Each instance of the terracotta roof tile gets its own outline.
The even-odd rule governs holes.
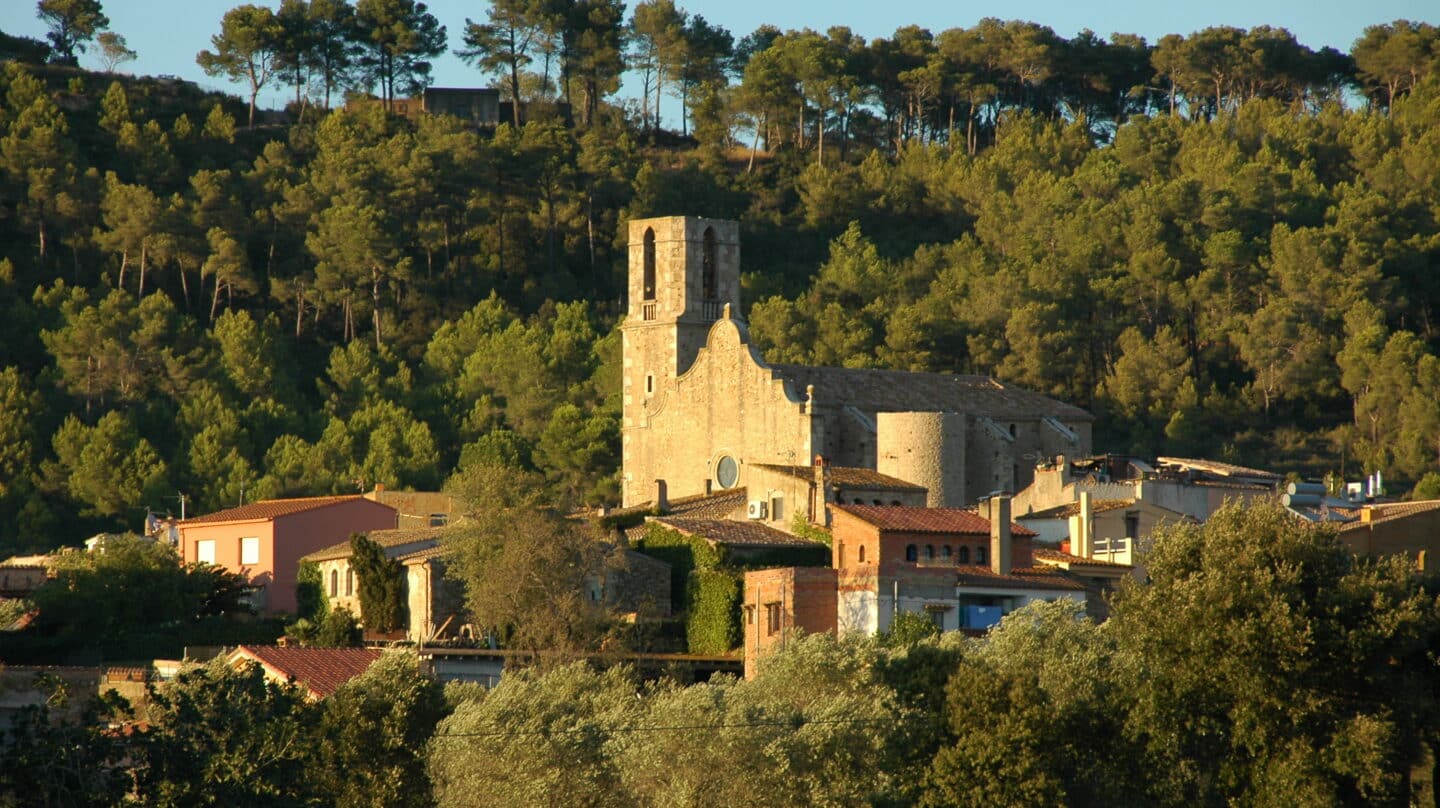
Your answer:
[[[1440,499],[1419,501],[1375,504],[1371,506],[1371,522],[1367,524],[1363,520],[1363,507],[1356,509],[1354,515],[1359,521],[1349,522],[1338,528],[1340,532],[1344,532],[1366,528],[1371,524],[1376,524],[1404,518],[1433,511],[1440,509]]]
[[[913,491],[922,492],[927,491],[925,487],[866,468],[838,466],[830,466],[827,473],[830,484],[844,488],[860,488],[876,490]],[[815,466],[807,466],[765,464],[756,463],[754,467],[778,472],[793,477],[810,481],[815,480]]]
[[[814,385],[817,404],[821,406],[849,405],[867,413],[917,411],[958,411],[1001,418],[1036,418],[1048,416],[1064,420],[1091,422],[1095,417],[1084,410],[1031,391],[1006,385],[988,376],[930,373],[874,369],[858,369],[776,364],[771,369],[792,384],[795,391],[803,395],[807,386]]]
[[[368,531],[368,537],[384,548],[388,548],[424,542],[439,541],[447,528],[443,527],[427,527]],[[348,558],[352,553],[349,539],[344,541],[313,552],[302,557],[301,561],[318,561]]]
[[[1070,564],[1129,569],[1133,569],[1132,565],[1072,555],[1072,554],[1046,548],[1033,548],[1032,553],[1032,558],[1037,561],[1053,564]]]
[[[824,548],[822,544],[792,535],[758,522],[684,517],[654,517],[652,520],[685,534],[700,537],[721,544],[754,547],[811,547]]]
[[[1043,519],[1066,518],[1079,515],[1080,509],[1080,502],[1071,502],[1032,512],[1015,517],[1021,519]],[[1092,512],[1097,513],[1131,507],[1138,502],[1134,499],[1101,499],[1092,502]]]
[[[669,500],[669,508],[665,514],[675,516],[681,515],[704,516],[708,518],[725,518],[735,511],[744,507],[746,499],[746,489],[742,487],[708,494],[690,495]],[[606,516],[621,516],[639,513],[649,514],[654,508],[652,500],[611,511]]]
[[[1014,568],[1009,575],[997,575],[989,567],[979,566],[961,566],[958,571],[957,585],[1000,588],[1016,588],[1079,591],[1084,591],[1084,585],[1065,576],[1056,568],[1044,567]]]
[[[901,506],[843,505],[831,505],[830,507],[844,512],[882,530],[909,532],[972,535],[990,535],[990,521],[969,509],[909,507]],[[1036,536],[1035,532],[1021,525],[1011,522],[1012,536]]]
[[[345,502],[367,500],[359,495],[264,500],[180,521],[180,525],[227,522],[268,520],[292,514],[328,507]],[[375,503],[383,507],[390,507]]]
[[[341,686],[364,671],[385,653],[381,649],[365,648],[315,648],[241,645],[232,652],[229,659],[232,665],[238,658],[252,660],[260,664],[275,676],[296,682],[314,698],[323,698],[333,694]]]

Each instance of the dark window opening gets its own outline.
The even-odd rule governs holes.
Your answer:
[[[905,559],[908,562],[914,562],[918,560],[918,549],[916,545],[912,544],[906,546]]]
[[[976,548],[976,563],[981,564],[987,564],[987,555],[986,548],[982,547]]]
[[[1125,534],[1128,539],[1137,539],[1139,531],[1139,517],[1138,513],[1127,513],[1125,517]]]
[[[864,545],[860,545],[858,552],[858,562],[862,564],[866,562],[866,554]]]
[[[653,229],[646,229],[643,241],[643,285],[642,296],[644,300],[656,300],[656,252],[655,237]]]
[[[709,301],[717,300],[718,295],[717,268],[717,248],[716,239],[713,229],[707,227],[703,234],[702,251],[702,289],[703,299]]]
[[[926,545],[925,550],[925,554],[926,560],[935,560],[935,549],[933,545]]]
[[[968,564],[970,561],[970,555],[969,548],[965,546],[958,547],[957,558],[957,562],[961,564]]]
[[[779,603],[768,603],[766,606],[767,635],[772,635],[778,633],[781,627],[781,612]]]
[[[941,559],[947,562],[951,560],[952,556],[952,548],[948,545],[946,545],[941,548]]]

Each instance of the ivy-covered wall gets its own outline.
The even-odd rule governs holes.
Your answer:
[[[698,537],[687,536],[656,521],[646,525],[645,535],[633,548],[671,565],[672,604],[684,616],[689,653],[710,655],[728,653],[740,644],[742,637],[740,604],[744,572],[752,569],[798,566],[829,566],[830,548],[823,546],[730,551]]]

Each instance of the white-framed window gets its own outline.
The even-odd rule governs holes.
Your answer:
[[[240,563],[243,565],[256,565],[260,563],[260,541],[258,537],[242,537],[240,544]]]
[[[200,540],[196,542],[196,562],[214,565],[216,563],[215,544],[215,540]]]

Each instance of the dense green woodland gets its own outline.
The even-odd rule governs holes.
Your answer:
[[[1357,561],[1326,528],[1303,524],[1274,506],[1223,510],[1205,524],[1169,527],[1147,559],[1151,583],[1121,588],[1107,624],[1094,625],[1079,604],[1037,602],[1009,615],[984,638],[932,637],[934,624],[916,614],[880,638],[793,637],[746,682],[722,676],[706,684],[643,679],[627,666],[554,665],[506,673],[496,689],[440,684],[417,672],[415,656],[397,651],[320,703],[308,703],[291,687],[266,683],[257,667],[235,672],[218,663],[191,669],[157,691],[137,716],[111,700],[80,719],[56,720],[51,708],[25,712],[0,746],[0,805],[513,806],[1028,806],[1433,806],[1440,710],[1434,666],[1440,643],[1440,600],[1406,560]],[[128,717],[149,725],[123,734],[82,719]]]
[[[530,121],[479,133],[451,117],[387,118],[381,105],[328,113],[324,99],[359,87],[390,99],[428,81],[426,55],[402,43],[446,41],[413,2],[363,0],[356,20],[394,6],[428,36],[384,43],[352,26],[288,52],[271,34],[245,39],[237,8],[199,61],[219,73],[264,59],[268,79],[296,86],[286,123],[248,121],[245,101],[202,96],[186,83],[92,73],[68,66],[84,37],[45,44],[4,37],[0,122],[0,553],[75,541],[98,530],[137,526],[147,510],[197,513],[265,497],[442,485],[455,470],[483,463],[537,472],[567,501],[614,499],[618,447],[619,339],[627,219],[681,213],[740,219],[751,332],[773,360],[990,374],[1095,410],[1099,450],[1197,454],[1311,475],[1383,471],[1390,480],[1417,480],[1440,464],[1440,40],[1434,27],[1401,21],[1368,29],[1349,54],[1306,49],[1281,29],[1211,29],[1149,45],[1131,36],[1061,38],[1040,25],[992,20],[936,34],[910,27],[868,43],[840,29],[731,35],[665,2],[639,3],[627,23],[619,2],[557,3],[570,13],[532,18],[530,5],[498,2],[462,36],[470,59],[529,109]],[[645,82],[640,106],[614,97],[623,65]],[[657,110],[679,101],[682,133],[659,131]],[[518,53],[506,27],[534,32],[535,51]]]

